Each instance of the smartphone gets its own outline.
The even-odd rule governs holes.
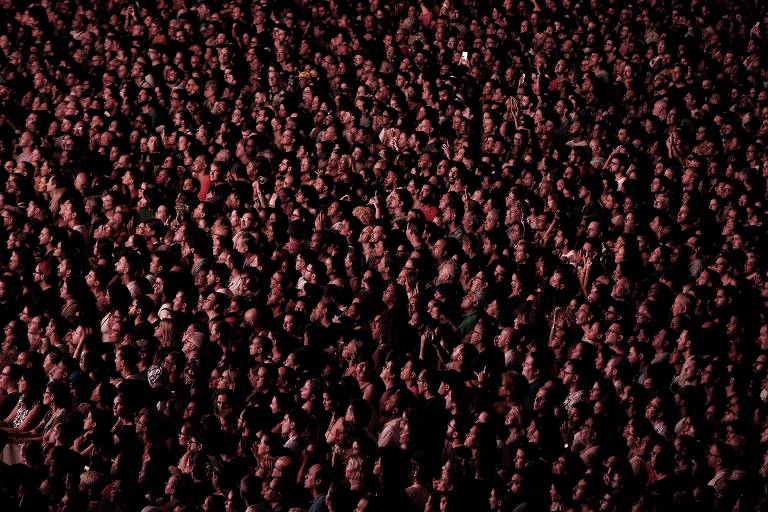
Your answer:
[[[461,59],[462,63],[468,63],[468,53],[467,51],[463,51],[461,55]]]

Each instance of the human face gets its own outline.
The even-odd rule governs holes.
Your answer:
[[[533,381],[535,377],[534,362],[533,358],[531,356],[527,356],[523,363],[522,367],[522,371],[523,375],[529,382]]]

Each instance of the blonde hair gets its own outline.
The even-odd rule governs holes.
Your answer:
[[[375,215],[371,208],[364,206],[358,206],[353,209],[352,214],[355,217],[364,225],[371,225],[375,219]]]
[[[345,473],[348,480],[355,480],[359,481],[365,479],[365,459],[360,455],[350,455],[347,460]]]
[[[347,343],[346,347],[350,352],[350,361],[353,362],[357,357],[364,346],[362,341],[358,339],[353,339]]]
[[[174,347],[178,345],[178,333],[176,329],[174,321],[170,319],[161,319],[159,322],[156,332],[156,336],[160,342],[160,346],[164,348]]]
[[[515,426],[522,427],[522,412],[519,406],[515,405],[511,405],[509,410],[507,414],[513,419],[510,426]]]

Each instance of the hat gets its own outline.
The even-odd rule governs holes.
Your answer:
[[[202,347],[206,340],[206,336],[203,332],[196,331],[189,336],[189,341],[198,349]]]
[[[172,307],[170,303],[165,303],[159,308],[158,315],[161,320],[168,319],[172,319],[173,317],[172,311]]]
[[[163,367],[154,365],[148,369],[147,378],[148,382],[153,389],[161,388],[168,384],[168,373]]]

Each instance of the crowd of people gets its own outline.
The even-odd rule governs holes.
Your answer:
[[[768,167],[768,14],[762,2],[638,0],[323,0],[247,1],[176,0],[1,0],[0,33],[0,322],[4,333],[0,347],[0,509],[30,511],[270,511],[347,512],[768,510],[768,281],[765,262]]]

